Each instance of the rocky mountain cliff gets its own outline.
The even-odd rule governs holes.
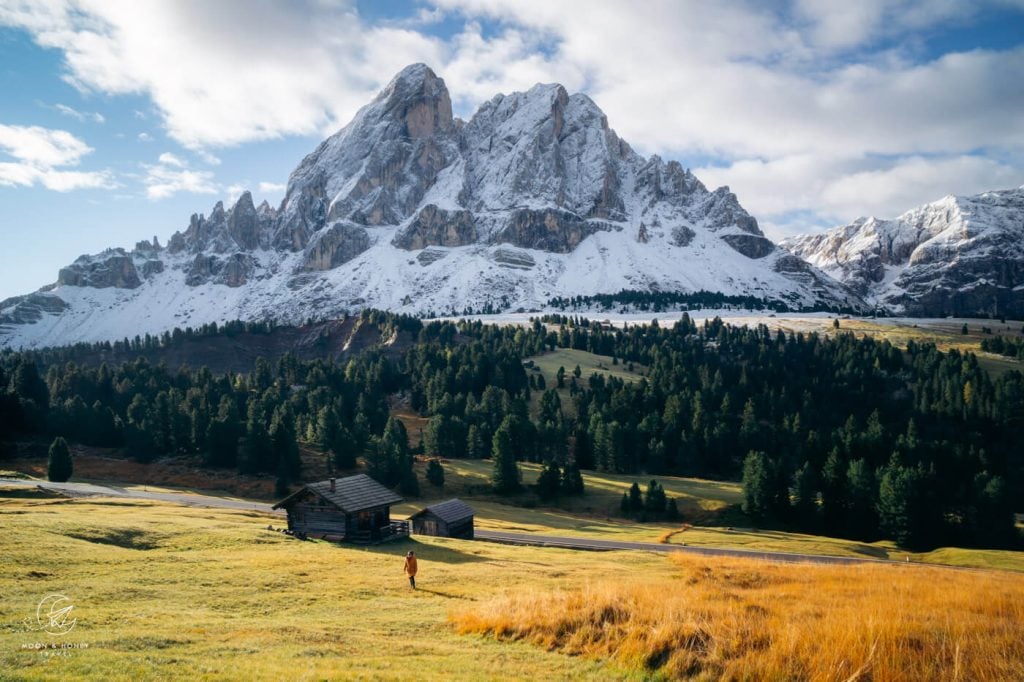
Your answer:
[[[561,85],[538,85],[526,92],[494,96],[467,121],[454,118],[447,86],[427,67],[419,63],[403,70],[346,126],[319,145],[291,174],[283,202],[275,209],[245,193],[229,208],[218,202],[209,215],[196,215],[162,247],[156,239],[82,258],[60,271],[57,283],[35,293],[0,302],[0,345],[31,346],[109,339],[220,320],[273,318],[286,322],[332,317],[364,307],[437,314],[490,310],[541,310],[550,298],[634,290],[711,291],[783,301],[792,306],[858,306],[858,296],[798,258],[774,246],[726,187],[710,191],[677,162],[640,156],[610,128],[603,112],[585,94],[569,94]]]
[[[1024,317],[1024,187],[1017,189],[990,192],[968,197],[950,196],[911,210],[895,219],[861,218],[848,225],[827,232],[786,239],[781,246],[846,284],[873,305],[907,315],[1006,316]]]

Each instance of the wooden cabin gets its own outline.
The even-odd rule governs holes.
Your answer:
[[[409,517],[413,533],[424,535],[470,539],[474,538],[474,510],[459,499],[454,499],[429,506]]]
[[[287,514],[289,531],[299,535],[317,537],[331,540],[367,544],[408,536],[409,526],[407,521],[391,521],[390,516],[391,505],[401,502],[403,498],[366,475],[360,475],[311,483],[274,505],[273,509],[285,508]]]

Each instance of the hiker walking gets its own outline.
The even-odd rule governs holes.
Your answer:
[[[410,586],[414,589],[416,588],[415,579],[418,567],[416,558],[413,551],[410,550],[405,557],[404,572],[408,575]]]

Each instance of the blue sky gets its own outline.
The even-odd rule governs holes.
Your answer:
[[[678,159],[711,187],[727,183],[773,237],[845,223],[860,215],[891,216],[949,193],[964,194],[1024,185],[1024,0],[906,2],[897,0],[759,2],[468,0],[397,2],[205,0],[53,0],[46,2],[0,1],[0,299],[54,282],[58,268],[80,255],[157,236],[163,241],[218,200],[231,201],[245,188],[276,205],[282,197],[289,172],[321,139],[341,126],[402,66],[423,60],[448,82],[457,116],[467,117],[494,93],[525,89],[537,82],[556,82],[591,95],[620,135],[642,153]]]

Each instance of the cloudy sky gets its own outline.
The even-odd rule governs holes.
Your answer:
[[[55,281],[57,269],[80,255],[158,235],[162,241],[187,225],[188,216],[250,188],[258,201],[280,202],[289,171],[324,137],[339,128],[402,66],[422,60],[449,84],[457,115],[467,117],[490,96],[552,81],[588,94],[604,109],[613,128],[640,152],[680,160],[711,188],[727,183],[772,238],[842,224],[860,215],[890,216],[950,193],[965,194],[1024,185],[1024,0],[927,0],[795,0],[791,2],[540,0],[444,0],[415,2],[327,0],[296,2],[260,0],[0,0],[0,299]]]

